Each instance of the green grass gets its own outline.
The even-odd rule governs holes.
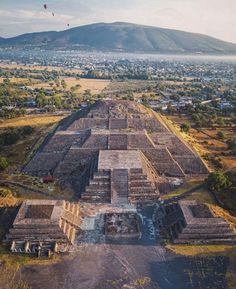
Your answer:
[[[203,183],[202,182],[202,181],[197,180],[193,180],[191,181],[190,181],[183,185],[177,189],[168,194],[162,196],[162,199],[166,200],[170,199],[174,197],[177,197],[181,195],[187,191]]]
[[[229,265],[227,269],[226,275],[226,279],[228,284],[229,289],[235,289],[236,287],[236,245],[182,245],[170,244],[172,245],[167,245],[166,248],[177,254],[179,254],[185,256],[202,256],[206,257],[215,256],[225,256],[229,258]]]

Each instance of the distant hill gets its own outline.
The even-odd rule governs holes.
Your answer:
[[[37,47],[51,49],[67,49],[90,50],[100,51],[123,52],[160,53],[175,54],[187,53],[192,54],[236,54],[236,44],[231,43],[219,40],[215,38],[200,34],[185,32],[171,29],[167,29],[120,22],[110,23],[100,23],[82,26],[59,32],[54,31],[25,34],[16,37],[5,39],[0,38],[0,46],[3,47],[15,46],[20,47]]]

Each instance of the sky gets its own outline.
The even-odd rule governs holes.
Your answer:
[[[149,25],[160,27],[175,29],[206,34],[227,41],[236,43],[236,0],[43,0],[0,0],[0,37],[9,37],[29,32],[57,30],[58,31],[68,29],[67,24],[72,27],[99,22],[113,22],[118,21]],[[44,3],[49,7],[46,11],[43,7]],[[53,11],[55,16],[51,15]]]

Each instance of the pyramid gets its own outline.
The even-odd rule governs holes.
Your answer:
[[[63,250],[68,246],[74,244],[76,236],[76,231],[79,227],[81,221],[79,215],[79,204],[76,204],[61,200],[25,200],[22,204],[14,221],[13,226],[10,230],[6,240],[11,243],[11,250],[14,252],[22,252],[35,253],[40,244],[41,249],[50,249],[54,251]]]

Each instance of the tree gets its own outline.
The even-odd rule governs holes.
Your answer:
[[[40,93],[40,94],[36,96],[36,102],[38,107],[42,107],[47,104],[47,99],[44,93]]]
[[[210,173],[207,179],[207,185],[210,191],[215,192],[219,192],[222,190],[227,188],[231,186],[231,184],[232,184],[227,176],[220,172],[212,172],[214,173]]]
[[[236,140],[234,139],[231,139],[227,140],[228,149],[231,150],[233,155],[236,155]]]
[[[22,129],[22,134],[25,135],[29,135],[33,133],[34,132],[34,128],[32,126],[28,125],[26,127],[25,125]]]
[[[225,134],[221,131],[220,130],[217,134],[217,138],[221,139],[222,141],[225,137]]]
[[[62,105],[62,100],[60,96],[59,95],[55,95],[54,97],[53,95],[52,101],[53,99],[53,104],[57,107],[61,107]]]
[[[67,88],[67,84],[65,80],[63,80],[65,79],[61,80],[61,84],[64,90]]]
[[[11,145],[17,143],[17,142],[20,138],[20,134],[18,130],[14,129],[11,129],[5,132],[0,135],[1,141],[4,145]]]
[[[220,127],[224,126],[225,124],[224,119],[221,117],[217,119],[216,122]]]
[[[183,123],[183,125],[182,123],[180,127],[182,132],[188,133],[190,129],[191,128],[189,124],[185,123]]]
[[[5,157],[1,157],[0,155],[0,171],[4,171],[9,165],[7,159]]]

